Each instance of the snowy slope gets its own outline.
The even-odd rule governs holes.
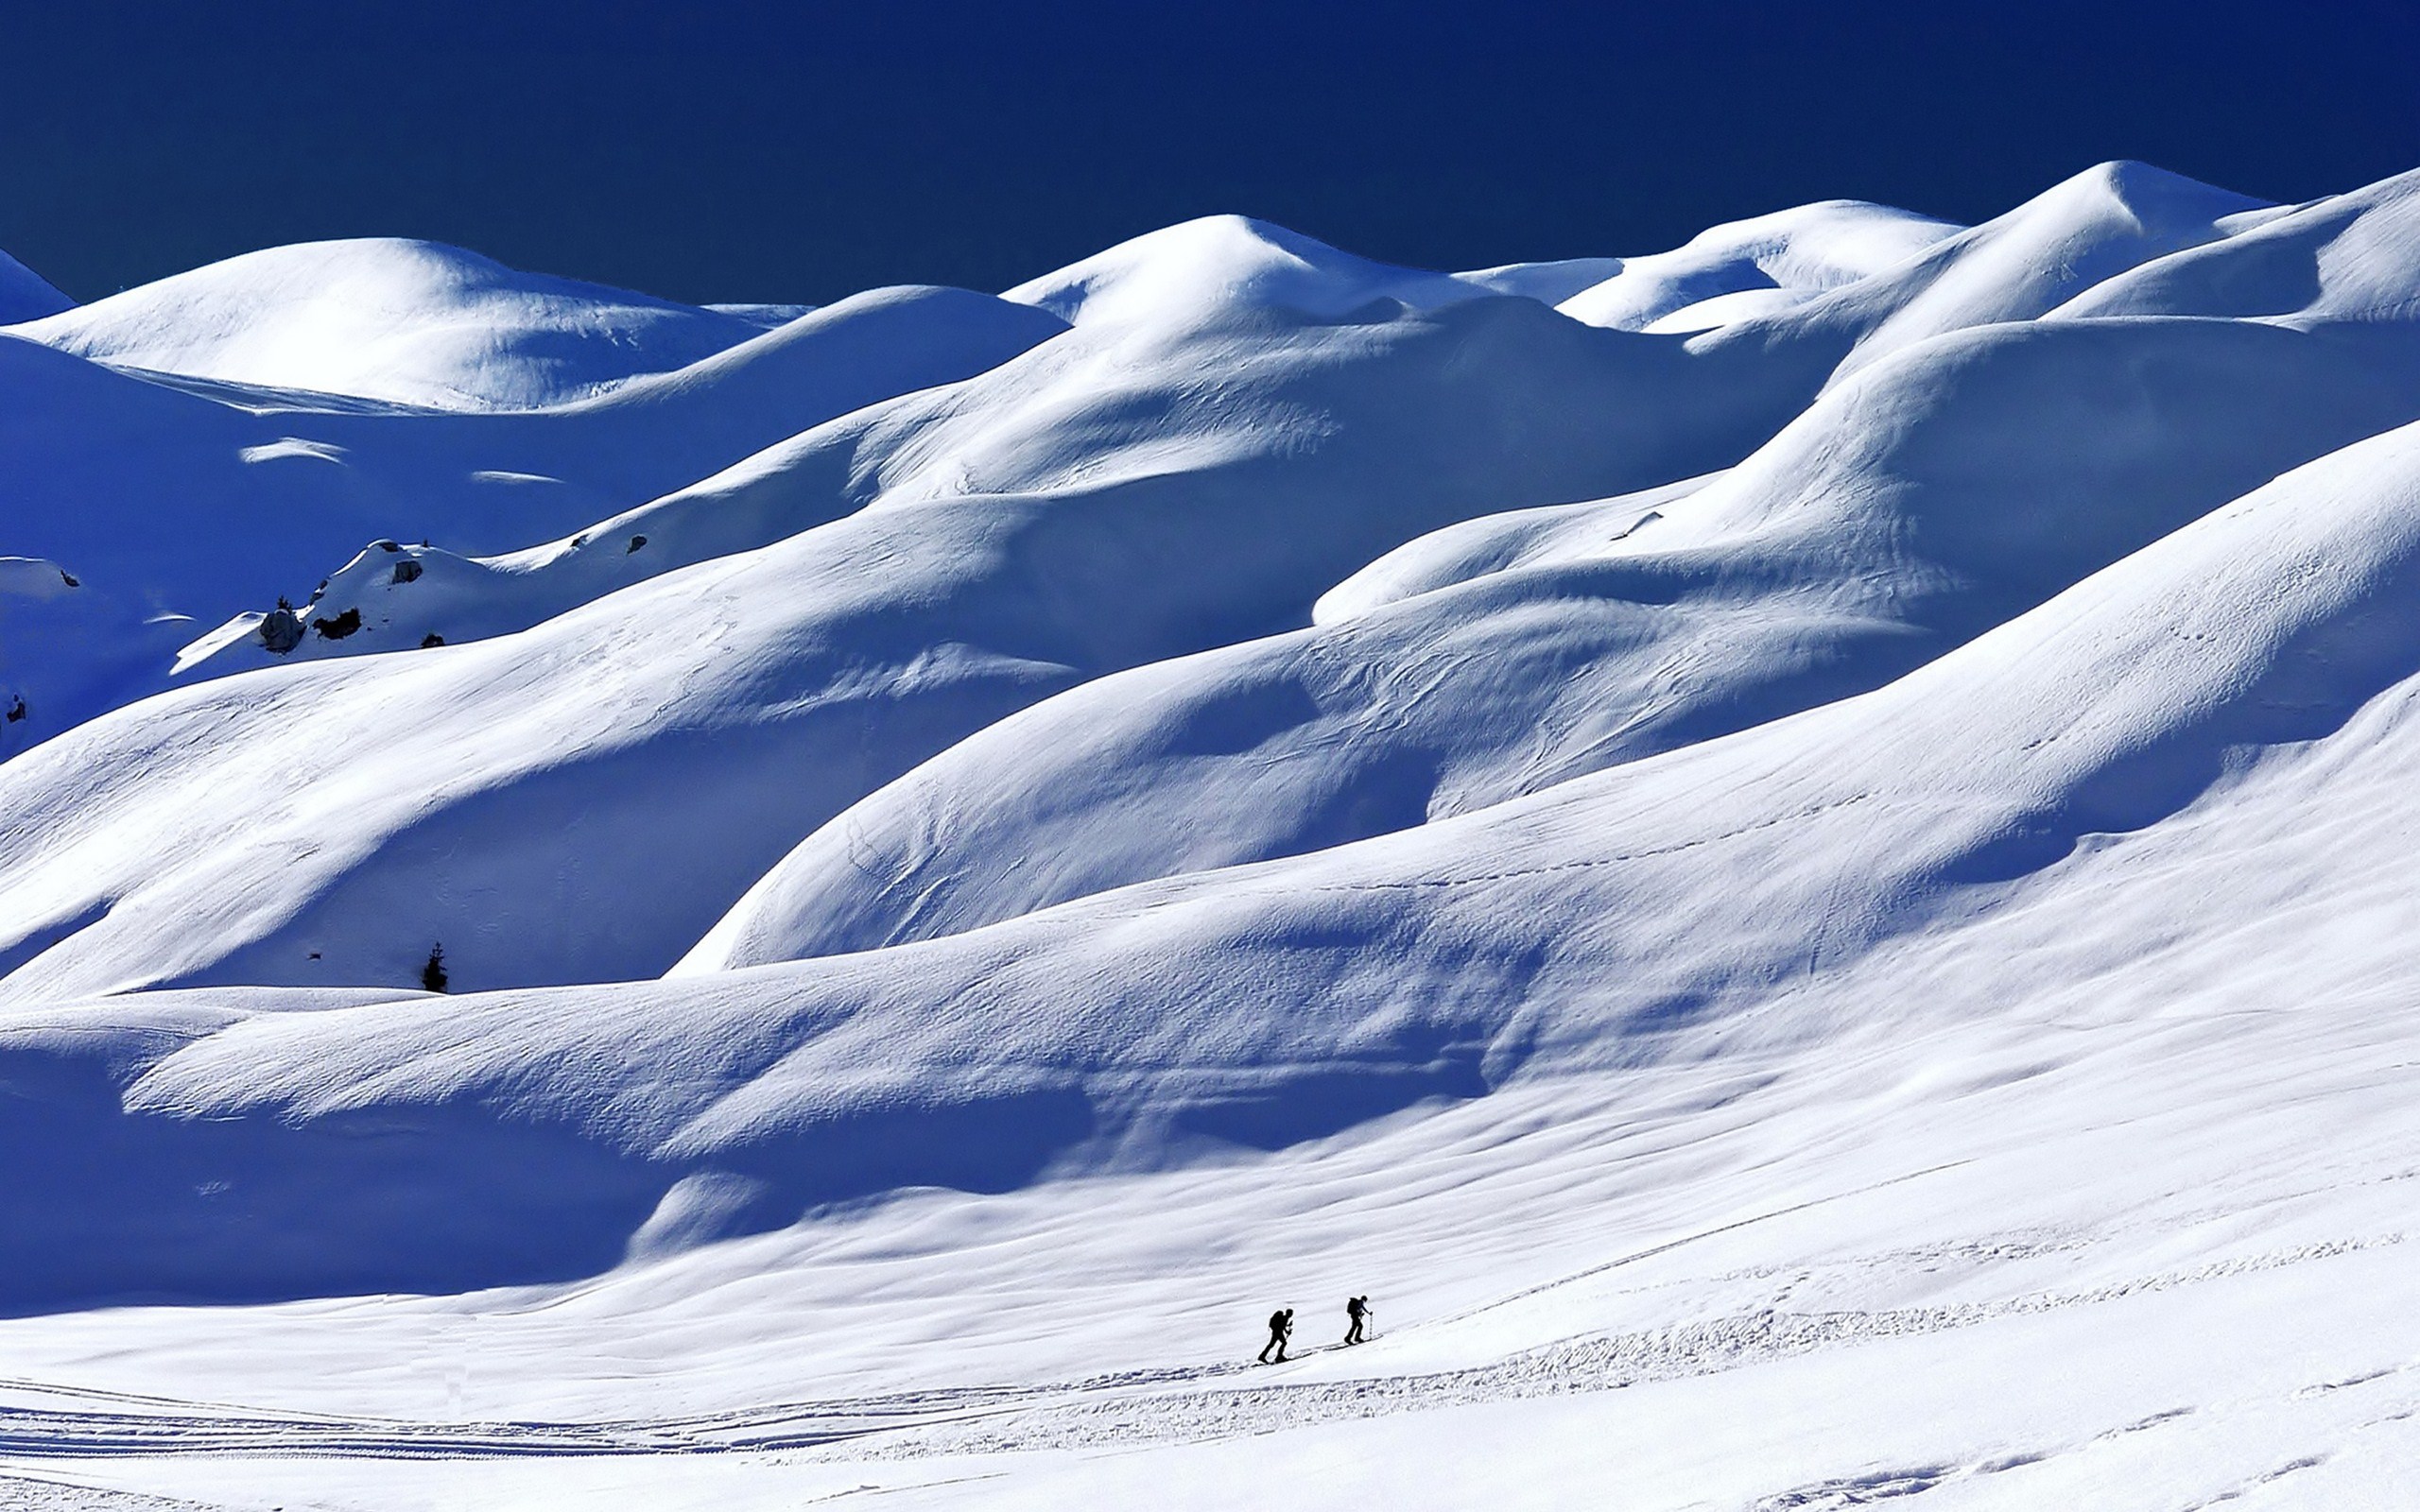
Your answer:
[[[1327,320],[1355,317],[1383,318],[1389,302],[1426,310],[1496,292],[1487,272],[1464,278],[1373,263],[1264,221],[1218,215],[1146,234],[1004,292],[1003,298],[1038,306],[1072,323],[1164,322],[1200,310],[1237,306]]]
[[[1564,313],[1588,323],[1618,329],[1684,332],[1709,329],[1737,319],[1787,313],[1820,293],[1858,282],[1898,266],[1961,230],[1956,226],[1886,207],[1857,201],[1829,201],[1711,228],[1672,251],[1629,260],[1603,279],[1555,301]]]
[[[167,686],[182,648],[240,612],[264,613],[282,597],[305,605],[316,583],[380,539],[477,558],[564,539],[589,523],[692,483],[800,430],[907,392],[964,379],[1058,334],[1061,324],[1036,311],[964,291],[908,288],[861,294],[674,372],[640,379],[598,398],[520,415],[443,415],[241,389],[175,387],[0,335],[0,452],[8,455],[8,550],[56,561],[84,586],[74,606],[0,602],[9,633],[0,643],[0,681],[33,711],[24,729],[0,731],[0,752],[13,751],[114,705]],[[615,541],[621,562],[576,566],[587,591],[556,595],[562,608],[644,576],[653,560]],[[464,638],[477,627],[443,615],[406,645],[432,632]],[[384,649],[397,643],[372,630],[352,645]]]
[[[1615,1479],[1639,1506],[2400,1504],[2420,1443],[2407,1244],[2420,673],[2420,174],[2290,208],[2115,163],[1971,230],[1840,200],[1714,229],[1674,251],[1445,274],[1386,266],[1241,216],[1172,226],[1007,291],[882,290],[816,311],[677,311],[386,245],[259,254],[58,318],[127,343],[103,354],[5,336],[0,646],[54,722],[0,729],[0,1479],[234,1505],[788,1505],[877,1489],[904,1505],[1240,1504],[1270,1473],[1378,1505],[1572,1505]],[[1359,1291],[1378,1296],[1379,1341],[1261,1372],[1241,1365],[1270,1305],[1301,1305],[1307,1347]],[[387,336],[355,338],[377,279],[414,293]],[[647,331],[612,373],[557,337]],[[379,354],[299,394],[335,341]],[[285,593],[302,641],[277,650],[261,611]]]
[[[121,808],[83,736],[1,778],[28,812],[72,800],[89,827],[189,835],[188,862],[164,873],[129,850],[126,868],[8,861],[10,955],[29,973],[4,991],[80,991],[169,982],[406,980],[431,942],[457,940],[466,985],[571,981],[663,971],[786,849],[868,792],[1026,702],[1098,674],[1304,625],[1322,591],[1409,536],[1477,513],[1636,489],[1738,460],[1811,399],[1850,347],[1832,314],[1797,340],[1600,332],[1447,277],[1390,269],[1231,217],[1173,227],[1010,293],[1079,324],[966,383],[806,430],[698,485],[530,554],[481,560],[441,549],[370,549],[297,615],[300,652],[272,653],[243,619],[188,647],[182,664],[200,672],[515,630],[631,583],[645,589],[541,627],[536,644],[424,669],[388,663],[318,686],[362,713],[324,723],[322,741],[383,770],[380,821],[355,814],[339,846],[282,833],[253,805],[193,808],[173,784],[143,780]],[[2019,565],[2016,595],[1973,593],[1953,640],[2312,452],[2410,417],[2398,356],[2358,350],[2308,402],[2313,417],[2244,431],[2222,407],[2183,422],[2120,409],[2103,489],[2127,486],[2207,432],[2219,450],[2157,485],[2169,502],[2053,557]],[[1426,811],[1413,755],[1353,747],[1384,791],[1340,799],[1344,828],[1265,837],[1254,821],[1236,844],[1080,874],[1078,891],[1201,860],[1223,864],[1397,825]],[[1795,527],[1786,490],[1715,532],[1776,541],[1728,560],[1812,556],[1779,576],[1889,576],[1855,543],[1899,526],[1846,524],[1820,501]],[[1740,655],[1733,721],[1838,695],[1940,648],[1885,649],[1865,668],[1801,680],[1791,668],[1838,659],[1782,621],[1777,648]],[[580,662],[652,712],[600,727],[595,700],[544,715],[515,670]],[[224,732],[194,768],[250,765],[267,712],[240,689],[192,707]],[[1623,754],[1614,747],[1576,760],[1551,746],[1524,770],[1438,775],[1478,801]],[[2059,402],[2060,358],[1990,341],[1952,369],[2036,369],[2013,383]],[[700,593],[737,613],[726,676],[697,683]],[[1920,373],[1858,442],[1884,447],[1902,421],[1964,389]],[[2063,247],[2100,227],[2109,174],[2057,190],[2028,226],[2078,200]],[[856,575],[867,560],[895,564],[838,601],[775,586],[798,574]],[[617,814],[611,844],[562,846],[561,806]],[[2114,387],[2067,407],[2128,401],[2150,356],[2096,359]],[[2267,404],[2259,355],[2224,359],[2236,403]],[[1852,644],[1893,642],[1869,607],[1833,607]],[[2217,330],[2135,339],[2278,344],[2285,333]],[[181,924],[197,895],[241,928],[196,933]],[[1830,443],[1786,436],[1765,477],[1794,477],[1793,456]],[[320,820],[264,789],[256,799],[316,836]],[[897,519],[893,505],[946,505],[947,526]],[[2052,418],[2014,413],[1986,423],[2010,437]],[[301,872],[262,862],[262,847],[309,855]],[[1011,891],[1025,905],[1070,894],[1057,885]],[[2044,331],[2040,345],[2131,338]],[[1911,579],[1966,568],[1955,560],[1907,565]],[[445,733],[455,718],[493,733],[468,742]],[[1596,741],[1596,710],[1564,747]],[[932,682],[927,648],[959,670]],[[107,921],[60,936],[107,901]],[[1836,469],[1834,500],[1865,487]],[[578,899],[570,930],[551,898]],[[694,561],[704,576],[653,576]]]
[[[1281,863],[1147,884],[914,948],[595,992],[574,988],[181,1023],[146,1014],[140,1040],[77,1031],[119,1013],[110,1006],[19,1016],[14,1032],[46,1059],[112,1063],[168,1163],[211,1157],[175,1133],[185,1119],[220,1140],[247,1127],[288,1146],[265,1220],[283,1234],[321,1233],[301,1255],[369,1288],[427,1285],[424,1266],[501,1281],[610,1252],[684,1172],[741,1177],[736,1223],[892,1183],[1016,1184],[1068,1148],[1097,1139],[1182,1149],[1190,1137],[1277,1147],[1425,1099],[1720,1044],[1805,1044],[1925,1021],[1929,996],[1852,1015],[1821,994],[1772,995],[1821,962],[1837,974],[1918,933],[1975,918],[2019,882],[2186,811],[2232,773],[2325,735],[2420,673],[2420,427],[2407,427],[2293,472],[1878,692],[1420,830]],[[340,1131],[380,1108],[452,1108],[471,1121],[396,1129],[382,1154],[446,1183],[445,1226],[327,1199],[358,1177]],[[82,1223],[132,1223],[106,1245],[208,1286],[227,1267],[259,1284],[324,1285],[336,1278],[275,1272],[251,1245],[224,1256],[189,1242],[170,1261],[140,1241],[149,1225],[189,1225],[181,1205],[86,1190]],[[9,1274],[95,1278],[121,1264],[28,1228]],[[486,1233],[537,1178],[589,1220]],[[2328,876],[2350,882],[2405,853],[2397,832],[2373,826],[2366,850],[2336,854]],[[540,1177],[513,1150],[554,1149]]]
[[[302,244],[250,253],[19,325],[13,335],[112,365],[265,387],[307,390],[446,409],[527,408],[587,396],[639,375],[686,367],[760,333],[760,321],[570,281],[523,274],[459,249],[393,238]]]
[[[276,700],[245,684],[211,685],[75,731],[0,768],[1,801],[19,813],[67,813],[87,835],[182,833],[184,863],[162,869],[143,843],[70,854],[14,835],[1,863],[11,994],[227,981],[407,981],[434,940],[456,952],[466,987],[653,974],[666,969],[787,848],[856,798],[1017,707],[1083,678],[1306,623],[1318,594],[1359,565],[1426,528],[1507,504],[1572,498],[1703,471],[1749,449],[1802,399],[1806,374],[1748,371],[1664,339],[1587,329],[1526,298],[1471,298],[1426,314],[1333,324],[1208,302],[1161,320],[1079,328],[962,385],[836,421],[595,535],[593,554],[631,563],[700,531],[729,553],[635,584],[512,638],[280,676]],[[189,781],[219,788],[277,731],[302,728],[356,769],[369,804],[337,816],[270,783],[232,804],[199,805],[137,756],[173,725]],[[363,591],[404,598],[458,576],[456,563],[404,583],[373,551]],[[197,933],[184,922],[199,905],[227,926]],[[564,830],[566,813],[582,812],[596,840]]]
[[[510,1074],[523,1115],[552,1106],[578,1122],[614,1107],[616,1138],[712,1150],[747,1130],[848,1119],[865,1074],[1033,1129],[1051,1126],[1033,1111],[1081,1091],[1096,1121],[1158,1080],[1143,1107],[1253,1139],[1298,1137],[1333,1108],[1370,1111],[1397,1096],[1475,1087],[1523,1068],[1543,1044],[1590,1059],[1588,1023],[1685,1022],[1824,949],[1849,957],[1953,904],[1945,883],[1993,883],[2057,858],[2084,829],[2141,826],[2190,797],[2230,746],[2308,738],[2402,667],[2391,661],[2409,641],[2372,622],[2406,602],[2413,438],[2402,432],[2297,474],[2077,589],[2083,606],[2022,620],[1874,696],[1682,754],[1609,789],[1583,782],[1472,819],[1497,838],[1475,844],[1440,826],[1408,848],[1342,850],[1306,873],[1214,875],[1159,900],[1103,899],[1099,931],[1055,924],[967,937],[963,950],[864,956],[845,973],[707,986],[681,1011],[634,996],[628,1032],[697,1040],[681,1057],[695,1092],[631,1103],[588,1058],[565,1059],[543,1034],[544,999],[499,1002],[493,1013],[371,1010],[259,1020],[152,1071],[137,1100],[228,1117],[258,1094],[287,1114],[356,1105],[355,1082],[416,1102],[481,1104],[459,1081]],[[1322,983],[1317,1017],[1269,1018],[1261,994],[1303,972]],[[1141,1012],[1135,993],[1156,978],[1143,1040],[1098,1041],[1085,1022]],[[1225,1084],[1161,1059],[1165,1045],[1224,1044]],[[767,1011],[812,1032],[812,1053],[743,1027]],[[563,996],[564,1031],[596,1041],[598,1005]],[[1305,1073],[1343,1082],[1323,1099],[1268,1100]],[[1311,1047],[1358,1041],[1368,1063],[1347,1071]],[[1526,1021],[1519,1053],[1508,1061],[1493,1038],[1514,1017]],[[649,1079],[665,1050],[607,1057]],[[725,1088],[753,1063],[780,1069],[740,1096]],[[1622,837],[1609,864],[1574,869],[1608,833]],[[485,1021],[505,1036],[489,1050],[458,1037]],[[1373,935],[1392,940],[1384,959],[1353,964]],[[419,1048],[431,1030],[454,1046],[441,1062]],[[995,1134],[979,1163],[1019,1159]],[[1835,863],[1811,868],[1773,866],[1793,852]],[[878,986],[893,971],[921,985],[905,993]],[[955,1005],[938,1022],[924,1003]]]
[[[1588,550],[1483,574],[1312,631],[1088,684],[964,743],[834,819],[766,878],[689,960],[726,967],[864,949],[975,926],[1130,882],[1298,853],[1498,802],[1605,766],[1755,724],[1884,682],[2297,463],[2420,414],[2420,370],[2411,346],[2199,323],[2002,330],[1926,347],[1837,389],[1750,460],[1703,488],[1523,518],[1566,540],[1585,528]],[[1372,602],[1357,577],[1322,602]],[[1406,587],[1392,556],[1367,572]]]
[[[73,302],[21,263],[4,252],[0,252],[0,326],[56,315],[72,307]]]
[[[2407,174],[2352,193],[2257,217],[2257,224],[2236,236],[2143,266],[2077,296],[2061,313],[2077,317],[2173,314],[2267,319],[2297,324],[2350,320],[2411,320],[2418,313],[2411,268],[2415,252],[2420,252],[2420,210],[2413,205],[2415,175]]]

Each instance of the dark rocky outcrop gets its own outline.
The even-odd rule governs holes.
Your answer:
[[[290,652],[302,642],[304,628],[300,618],[289,606],[282,603],[264,617],[258,631],[263,644],[269,652],[281,655]]]

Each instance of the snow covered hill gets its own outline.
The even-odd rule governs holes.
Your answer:
[[[760,333],[763,321],[564,280],[521,274],[462,249],[401,239],[368,239],[299,245],[251,253],[22,324],[17,335],[114,366],[261,387],[314,391],[444,409],[527,408],[588,396],[637,376],[689,366]]]
[[[902,287],[868,292],[793,320],[675,371],[635,379],[596,398],[519,413],[446,414],[331,396],[198,383],[111,368],[0,333],[0,450],[9,457],[10,550],[54,562],[80,587],[71,602],[0,599],[0,679],[29,707],[28,720],[0,735],[0,751],[13,751],[189,673],[281,662],[338,644],[321,633],[285,654],[246,655],[209,634],[245,614],[238,638],[283,599],[310,608],[315,585],[361,551],[408,541],[458,558],[501,556],[487,591],[406,637],[373,619],[351,648],[376,650],[515,625],[532,568],[569,556],[556,578],[583,585],[566,594],[548,587],[536,599],[564,607],[651,574],[660,560],[615,538],[610,551],[581,552],[595,522],[692,485],[791,435],[876,403],[974,375],[1063,329],[1042,312],[967,291]],[[340,620],[348,604],[310,617]]]
[[[818,310],[697,309],[526,275],[422,243],[328,244],[250,255],[0,333],[0,1473],[234,1504],[521,1505],[532,1495],[773,1506],[874,1486],[910,1504],[1239,1503],[1246,1435],[1288,1476],[1335,1469],[1367,1504],[1467,1505],[1481,1461],[1510,1505],[1561,1505],[1617,1469],[1642,1505],[1781,1508],[1922,1495],[1943,1505],[2394,1504],[2420,1458],[2420,1349],[2404,1244],[2420,971],[2409,880],[2420,755],[2420,173],[2292,207],[2116,163],[1971,229],[1841,200],[1714,228],[1675,250],[1448,274],[1386,266],[1241,216],[1171,226],[1006,291],[881,289]],[[1382,1339],[1241,1377],[1268,1307],[1375,1290]]]

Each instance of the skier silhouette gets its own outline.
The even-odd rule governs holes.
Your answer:
[[[1293,1309],[1282,1309],[1270,1315],[1269,1323],[1270,1337],[1258,1357],[1260,1364],[1284,1363],[1287,1358],[1285,1350],[1292,1328]],[[1270,1357],[1271,1349],[1275,1351],[1274,1363]]]
[[[1349,1320],[1349,1327],[1342,1342],[1348,1346],[1364,1342],[1364,1325],[1366,1317],[1371,1310],[1367,1296],[1357,1296],[1349,1298],[1346,1308]]]

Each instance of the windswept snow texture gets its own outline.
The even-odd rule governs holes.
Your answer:
[[[1356,1505],[1578,1505],[1616,1478],[1637,1506],[2399,1504],[2420,1494],[2420,1299],[2406,1278],[2420,940],[2420,173],[2294,207],[2112,163],[1974,228],[1836,200],[1713,228],[1678,249],[1444,273],[1389,266],[1235,215],[1167,227],[1003,292],[883,288],[821,308],[670,305],[399,241],[260,251],[76,310],[1,261],[0,780],[0,1478],[36,1504],[794,1504],[877,1488],[903,1505],[1244,1505],[1267,1480],[1331,1479]],[[1379,1341],[1245,1376],[1258,1317],[1377,1295]]]

